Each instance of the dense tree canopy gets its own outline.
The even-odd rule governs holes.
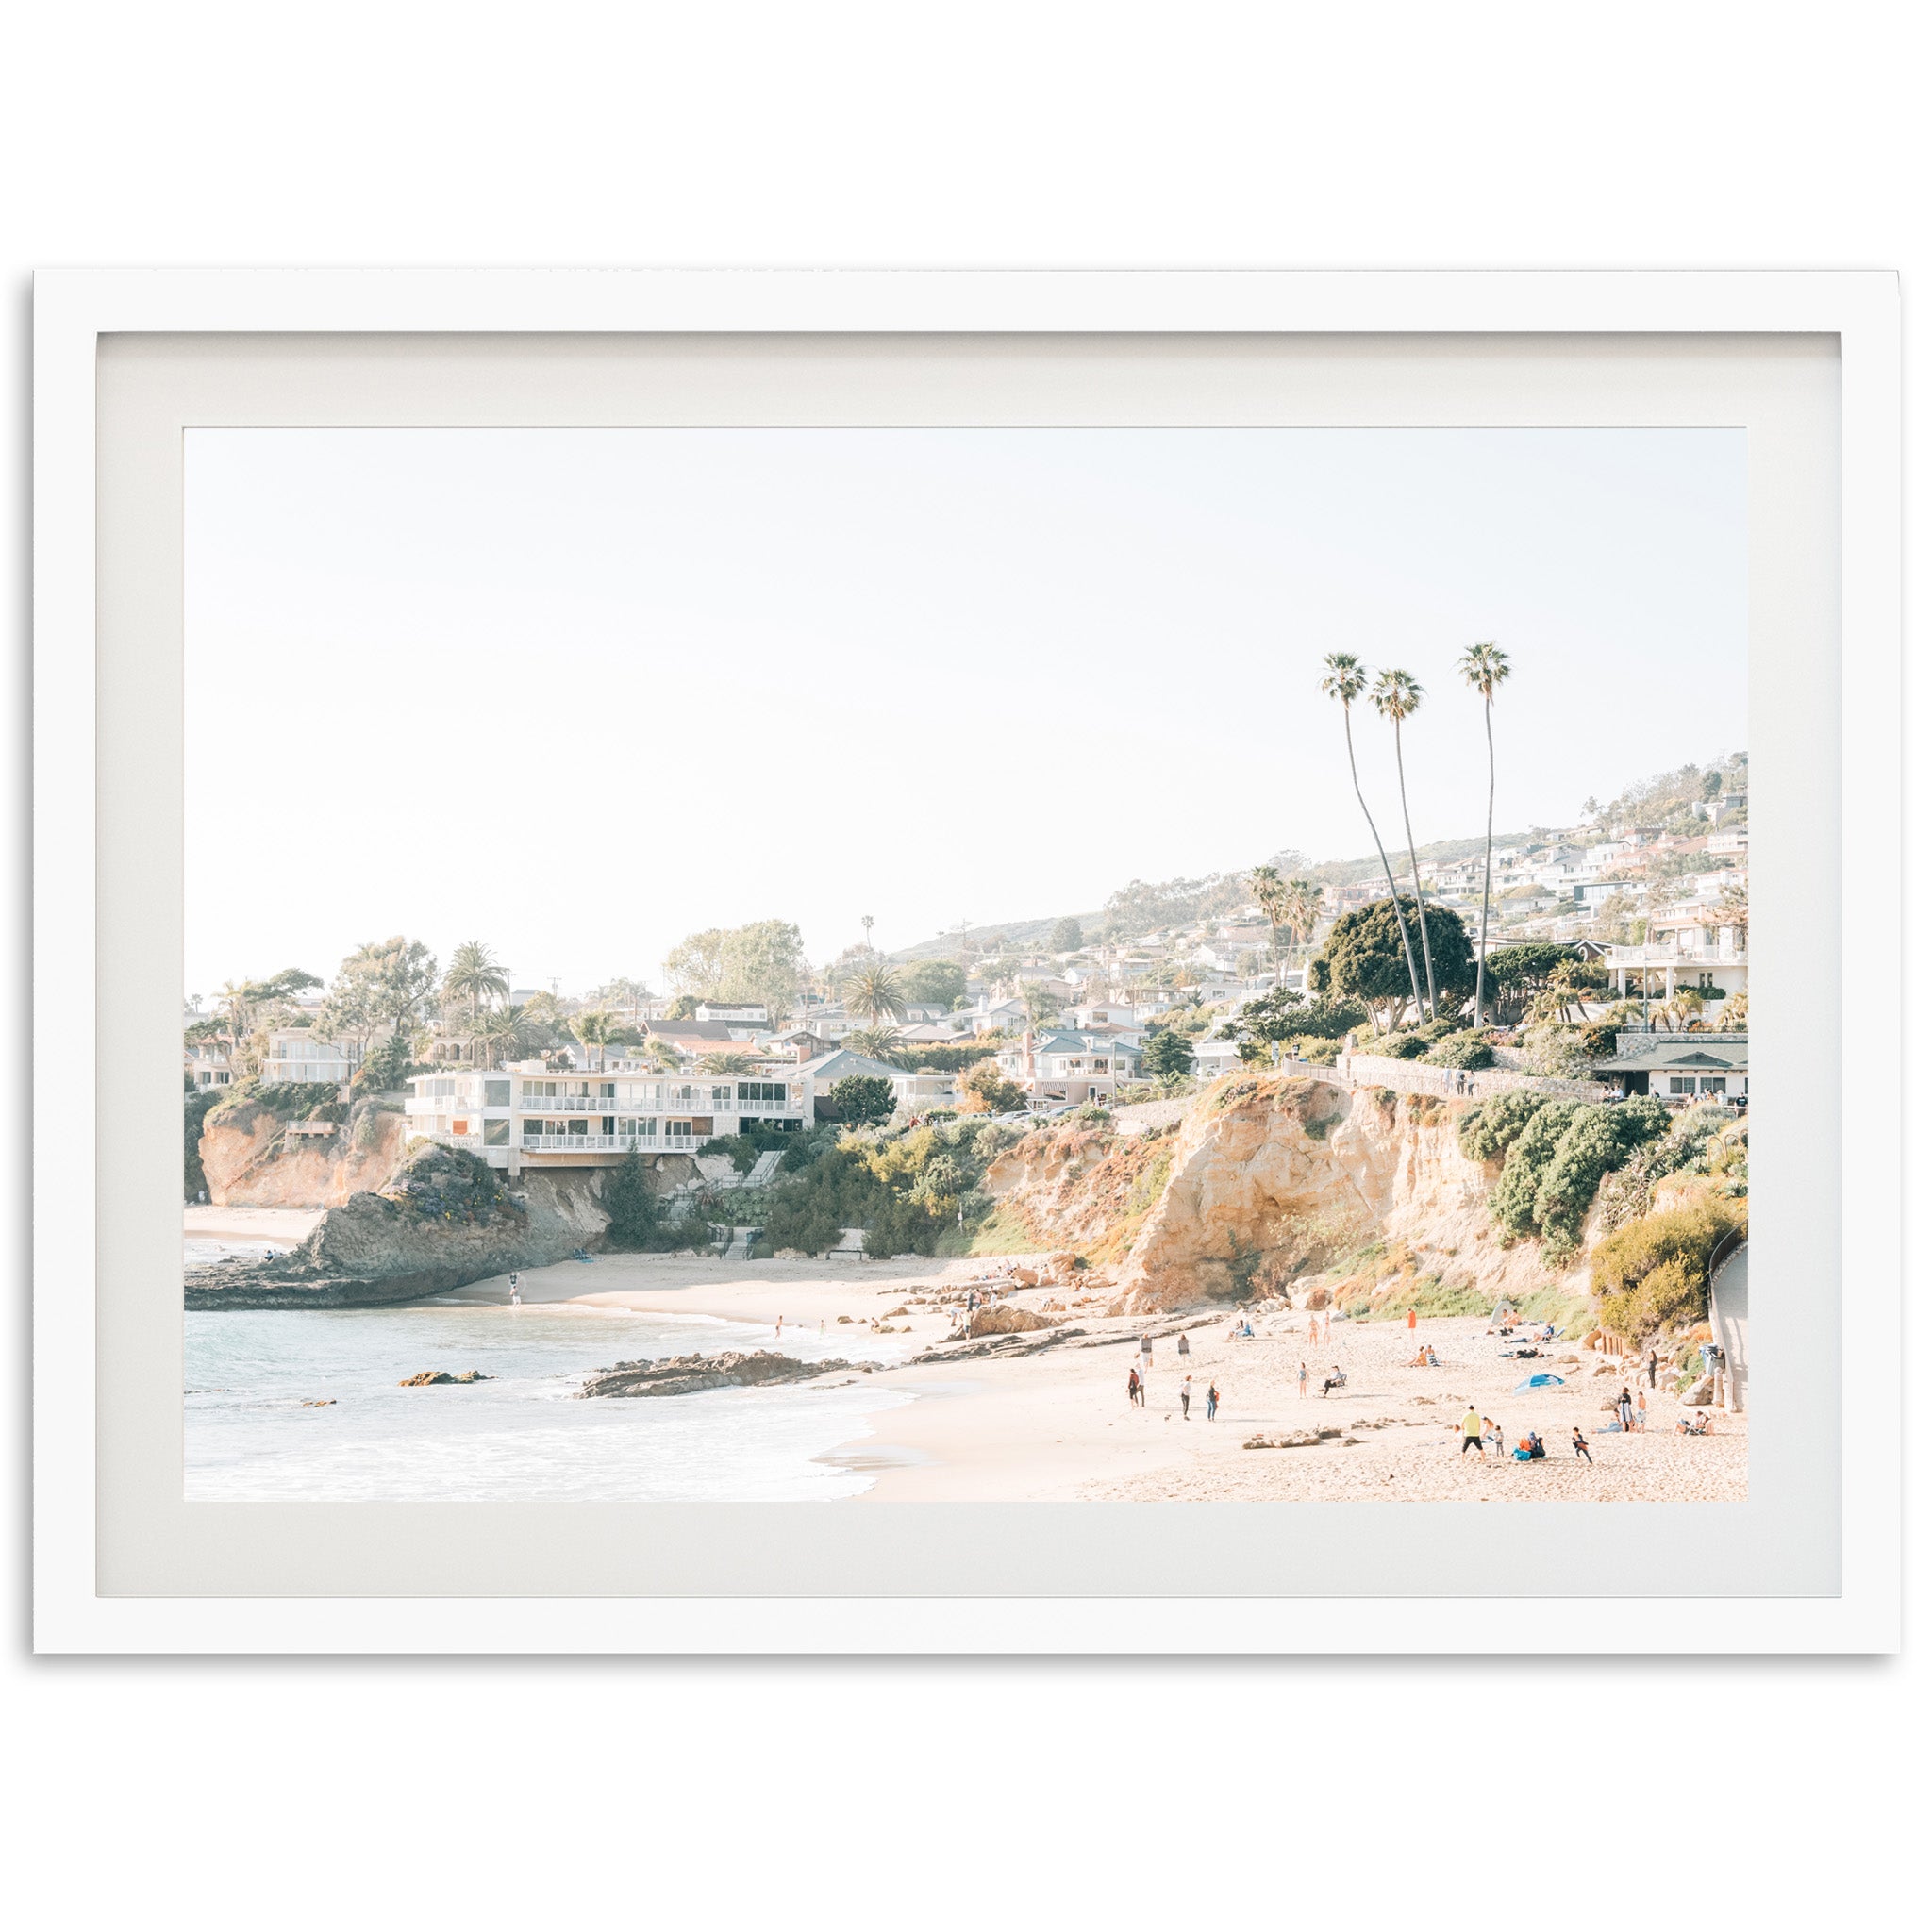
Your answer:
[[[1337,919],[1316,961],[1311,982],[1316,991],[1361,1002],[1371,1009],[1383,1031],[1393,1028],[1410,999],[1409,973],[1394,907],[1384,898]],[[1426,910],[1429,945],[1441,1008],[1452,1014],[1473,995],[1474,979],[1474,951],[1461,918],[1447,908],[1431,905]],[[1417,905],[1412,897],[1401,900],[1402,914],[1414,931]]]
[[[952,960],[926,959],[909,963],[896,970],[908,1003],[950,1009],[966,998],[966,974],[963,967]]]

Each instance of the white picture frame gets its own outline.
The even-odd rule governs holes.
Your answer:
[[[53,990],[99,983],[97,798],[97,629],[100,459],[99,374],[103,339],[174,336],[249,341],[317,337],[814,336],[1051,337],[1248,336],[1471,340],[1528,358],[1535,340],[1836,338],[1839,358],[1840,658],[1841,788],[1840,901],[1860,908],[1857,942],[1840,922],[1841,973],[1860,985],[1860,1026],[1899,1012],[1899,353],[1897,285],[1889,274],[1111,274],[274,271],[54,271],[36,289],[36,1647],[67,1652],[1157,1652],[1386,1651],[1853,1652],[1894,1649],[1899,1626],[1900,1397],[1895,1374],[1874,1388],[1861,1363],[1900,1359],[1899,1068],[1861,1058],[1857,1150],[1839,1170],[1858,1191],[1841,1216],[1841,1327],[1860,1347],[1842,1351],[1838,1413],[1857,1413],[1857,1475],[1839,1487],[1837,1593],[1700,1596],[1690,1618],[1681,1596],[1566,1594],[1558,1615],[1507,1623],[1474,1612],[1465,1595],[331,1595],[101,1593],[101,1360],[96,1318],[100,1057]]]

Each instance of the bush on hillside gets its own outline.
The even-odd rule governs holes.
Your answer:
[[[1665,1136],[1671,1124],[1671,1114],[1660,1100],[1642,1098],[1607,1105],[1580,1107],[1541,1175],[1532,1212],[1540,1231],[1561,1253],[1574,1248],[1600,1183],[1636,1150]]]
[[[1500,1177],[1489,1199],[1491,1216],[1510,1236],[1526,1237],[1537,1232],[1535,1207],[1546,1170],[1582,1102],[1543,1099],[1508,1149]]]
[[[1419,1029],[1384,1036],[1372,1042],[1372,1051],[1378,1056],[1405,1061],[1421,1059],[1429,1050],[1431,1042]]]
[[[1454,1031],[1440,1039],[1424,1057],[1425,1064],[1459,1070],[1479,1070],[1492,1067],[1496,1058],[1486,1035],[1472,1029]]]
[[[641,1155],[633,1148],[611,1174],[605,1190],[605,1204],[610,1218],[605,1235],[608,1246],[621,1251],[646,1251],[658,1245],[660,1232],[658,1202],[647,1179]]]
[[[1544,1095],[1531,1088],[1512,1088],[1490,1097],[1464,1114],[1457,1127],[1457,1140],[1462,1152],[1472,1159],[1487,1162],[1502,1158],[1544,1102]]]
[[[1742,1216],[1730,1205],[1707,1200],[1689,1208],[1648,1216],[1628,1224],[1599,1244],[1591,1256],[1591,1283],[1602,1324],[1612,1333],[1637,1342],[1701,1320],[1707,1315],[1710,1253],[1727,1232],[1743,1226]]]

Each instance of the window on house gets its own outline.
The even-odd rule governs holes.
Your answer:
[[[1696,1091],[1697,1084],[1695,1076],[1671,1075],[1669,1079],[1669,1092],[1674,1095],[1692,1094]]]
[[[510,1101],[510,1082],[507,1080],[490,1080],[485,1082],[484,1094],[484,1104],[488,1107],[508,1107]]]
[[[484,1125],[484,1139],[486,1146],[508,1146],[510,1139],[510,1124],[508,1119],[487,1121]]]

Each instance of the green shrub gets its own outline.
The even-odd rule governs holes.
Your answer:
[[[1492,1048],[1484,1035],[1473,1029],[1453,1031],[1440,1039],[1424,1057],[1427,1064],[1459,1070],[1479,1070],[1493,1067],[1495,1058]]]
[[[605,1203],[610,1218],[605,1236],[609,1246],[622,1251],[645,1251],[658,1245],[661,1231],[657,1199],[649,1184],[640,1154],[633,1148],[612,1174],[605,1191]]]
[[[1428,1052],[1431,1042],[1420,1029],[1380,1037],[1372,1042],[1372,1051],[1379,1056],[1406,1061],[1420,1059]]]
[[[892,1082],[888,1077],[851,1074],[832,1083],[827,1095],[833,1118],[856,1125],[879,1124],[890,1119],[896,1108],[896,1097]]]
[[[1532,1210],[1541,1232],[1566,1252],[1580,1239],[1582,1224],[1603,1178],[1623,1164],[1634,1151],[1663,1137],[1670,1127],[1670,1112],[1658,1100],[1641,1098],[1614,1104],[1578,1107],[1541,1176]]]
[[[1459,1147],[1469,1158],[1486,1162],[1502,1158],[1544,1102],[1544,1095],[1531,1088],[1512,1088],[1488,1098],[1463,1115],[1457,1129]]]
[[[1727,1231],[1743,1226],[1741,1216],[1728,1203],[1706,1202],[1633,1221],[1599,1243],[1591,1257],[1591,1281],[1602,1325],[1634,1342],[1702,1320],[1707,1311],[1708,1267],[1711,1251]]]
[[[1535,1209],[1544,1173],[1582,1103],[1543,1098],[1510,1146],[1501,1174],[1490,1199],[1491,1214],[1507,1232],[1518,1237],[1532,1235],[1537,1229]]]
[[[1333,1038],[1303,1035],[1291,1043],[1291,1051],[1296,1058],[1311,1064],[1329,1067],[1336,1066],[1339,1056],[1338,1041]]]

